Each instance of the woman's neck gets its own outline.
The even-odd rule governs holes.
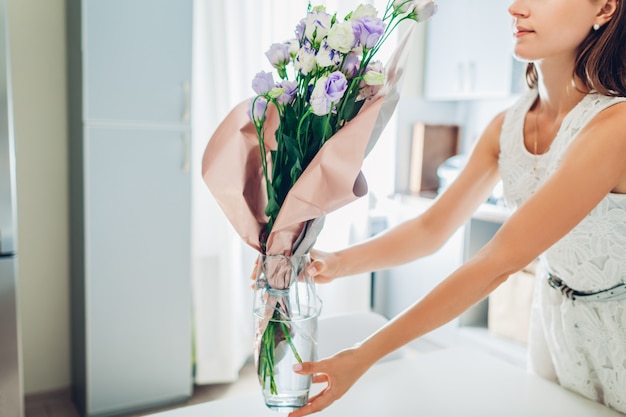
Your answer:
[[[553,59],[536,62],[535,66],[538,73],[538,91],[539,95],[541,112],[551,118],[557,119],[568,113],[588,92],[580,81],[574,74],[574,64],[572,59],[565,59],[551,58]]]

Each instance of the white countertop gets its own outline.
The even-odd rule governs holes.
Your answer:
[[[385,217],[394,225],[399,222],[415,216],[423,212],[433,204],[435,199],[421,196],[405,195],[399,194],[386,200],[379,202],[379,207],[370,212],[370,217]],[[482,203],[472,215],[472,219],[501,223],[505,222],[511,214],[510,210],[503,206],[486,203]]]
[[[322,417],[351,417],[355,416],[398,417],[457,417],[624,417],[624,415],[528,373],[524,370],[480,351],[466,348],[451,348],[430,353],[407,357],[398,360],[377,364],[365,374],[345,396],[323,411],[315,415]],[[155,414],[151,417],[225,417],[232,416],[277,417],[281,415],[266,408],[259,389],[259,393],[209,402]]]

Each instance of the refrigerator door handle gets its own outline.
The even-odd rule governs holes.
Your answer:
[[[191,102],[191,90],[190,81],[186,80],[182,82],[183,100],[183,110],[181,118],[182,122],[190,122]]]
[[[189,172],[190,168],[190,137],[189,132],[184,132],[182,136],[184,149],[183,151],[184,153],[182,166],[182,170],[185,172]]]

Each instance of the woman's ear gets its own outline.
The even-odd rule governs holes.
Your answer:
[[[617,10],[619,0],[603,0],[601,3],[601,8],[596,17],[596,23],[602,26],[612,19],[614,15]]]

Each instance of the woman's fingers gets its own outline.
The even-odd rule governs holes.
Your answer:
[[[320,411],[334,402],[331,395],[328,395],[332,387],[328,375],[324,373],[318,373],[322,368],[319,362],[304,362],[293,367],[295,372],[302,375],[312,375],[313,383],[319,383],[324,382],[328,383],[327,387],[317,394],[309,399],[307,404],[301,408],[289,414],[289,417],[300,417]]]
[[[331,388],[327,387],[323,391],[311,398],[307,404],[303,407],[289,414],[289,417],[300,417],[315,413],[320,411],[326,408],[331,405],[335,401],[328,394]]]
[[[314,260],[308,266],[306,271],[309,276],[314,277],[319,274],[322,273],[325,268],[325,264],[323,261],[319,260]]]
[[[323,374],[316,374],[312,376],[312,382],[315,383],[321,383],[328,382],[328,378],[327,375]]]

